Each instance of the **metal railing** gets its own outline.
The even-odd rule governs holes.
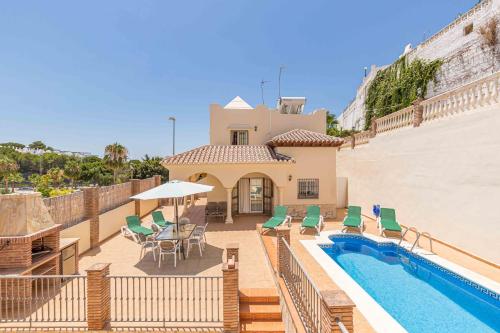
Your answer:
[[[111,322],[143,323],[147,322],[163,326],[167,323],[184,323],[188,322],[209,323],[222,323],[223,307],[222,287],[223,277],[163,276],[110,276],[111,300]]]
[[[321,331],[321,320],[322,298],[319,290],[312,281],[299,261],[291,248],[284,238],[279,238],[280,247],[283,251],[282,255],[283,265],[280,267],[282,276],[303,324],[307,332],[314,333]]]
[[[66,327],[76,325],[79,323],[86,323],[87,319],[86,280],[86,276],[59,276],[40,276],[0,277],[0,328],[19,327],[30,328],[40,323],[50,323],[51,326],[60,323],[64,323]]]

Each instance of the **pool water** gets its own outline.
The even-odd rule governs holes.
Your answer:
[[[378,243],[362,236],[348,235],[330,236],[334,244],[322,247],[325,252],[345,271],[380,305],[409,332],[464,332],[473,333],[500,332],[500,302],[497,295],[435,264],[392,243]]]

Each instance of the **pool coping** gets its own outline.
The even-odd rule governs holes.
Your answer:
[[[399,240],[395,239],[386,238],[370,234],[344,233],[338,230],[321,232],[314,240],[299,240],[305,248],[333,281],[351,297],[357,307],[374,329],[378,332],[408,332],[362,288],[327,254],[321,249],[320,245],[329,245],[334,243],[328,238],[332,235],[343,234],[350,234],[365,237],[379,243],[393,243],[409,250],[413,244],[404,241],[399,245]],[[500,292],[500,284],[492,280],[423,249],[417,247],[412,252],[444,268],[494,292],[498,295]]]

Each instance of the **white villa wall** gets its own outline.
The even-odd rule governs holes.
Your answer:
[[[264,144],[270,139],[275,136],[297,128],[308,130],[321,133],[326,133],[326,110],[318,110],[309,114],[282,114],[274,109],[269,109],[263,105],[259,105],[254,109],[226,109],[217,103],[210,106],[210,145],[230,145],[230,131],[236,129],[248,130],[249,134],[249,145],[260,145]]]
[[[398,220],[405,225],[415,226],[421,231],[428,231],[435,237],[496,263],[500,263],[500,222],[497,209],[500,200],[500,107],[492,110],[470,112],[422,124],[419,128],[407,128],[378,135],[367,144],[352,149],[344,149],[338,152],[337,165],[337,176],[348,178],[348,203],[363,206],[363,214],[371,215],[372,205],[376,203],[396,209]]]

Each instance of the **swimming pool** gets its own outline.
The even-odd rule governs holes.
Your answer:
[[[329,237],[333,244],[321,245],[321,249],[331,258],[392,317],[408,332],[500,332],[500,303],[498,294],[477,284],[393,243],[380,243],[360,235],[338,234]]]

